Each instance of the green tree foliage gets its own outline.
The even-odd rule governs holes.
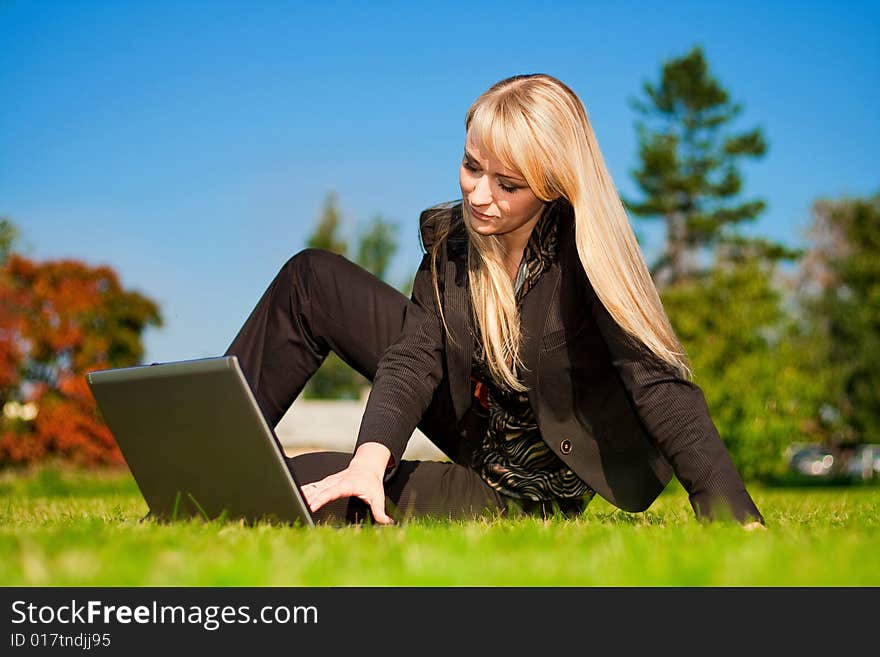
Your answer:
[[[880,442],[880,192],[868,198],[846,198],[838,200],[818,200],[813,204],[810,234],[813,244],[803,261],[801,269],[802,303],[808,320],[822,339],[824,367],[834,373],[827,404],[822,410],[820,421],[826,429],[829,442],[840,444],[859,442]]]
[[[809,442],[819,439],[818,429],[812,421],[823,401],[830,374],[817,363],[811,337],[784,308],[782,293],[773,279],[774,265],[758,257],[747,257],[733,267],[718,267],[698,277],[680,281],[663,292],[663,301],[675,330],[691,359],[696,383],[703,391],[714,422],[743,477],[750,479],[771,479],[783,473],[785,449],[793,442]]]
[[[637,216],[666,221],[667,237],[665,250],[650,269],[659,288],[691,275],[699,268],[698,258],[701,247],[710,246],[727,237],[725,229],[756,218],[766,208],[763,199],[735,202],[742,189],[742,178],[737,168],[737,161],[743,157],[761,157],[766,151],[766,142],[759,127],[744,133],[730,134],[723,129],[742,111],[742,106],[730,100],[729,94],[711,74],[701,49],[695,46],[687,55],[664,62],[658,83],[643,82],[643,89],[648,100],[631,99],[631,106],[648,122],[637,120],[636,125],[639,137],[640,166],[632,172],[645,197],[641,200],[623,199],[627,210]]]
[[[6,262],[11,253],[18,236],[18,229],[13,225],[7,217],[0,217],[0,265]]]
[[[319,369],[308,382],[303,392],[305,398],[332,398],[357,399],[369,385],[369,381],[354,370],[337,355],[331,351]],[[376,216],[370,223],[360,237],[356,252],[356,262],[379,278],[384,280],[391,259],[396,251],[395,226]],[[341,255],[347,255],[347,245],[344,239],[339,235],[341,216],[337,206],[336,195],[331,192],[328,196],[314,232],[307,241],[308,247],[324,249]]]
[[[395,234],[397,230],[397,225],[384,221],[381,216],[376,216],[361,237],[356,262],[382,280],[386,280],[387,273],[389,264],[397,249]]]
[[[335,193],[331,192],[326,195],[324,206],[318,223],[314,231],[307,241],[307,247],[322,249],[336,254],[345,255],[347,250],[347,244],[339,234],[341,217],[338,207],[338,201]]]

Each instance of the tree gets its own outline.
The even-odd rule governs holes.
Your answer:
[[[762,157],[768,149],[760,128],[735,134],[727,127],[743,110],[711,74],[701,49],[695,46],[687,55],[663,63],[659,83],[642,85],[648,100],[631,102],[642,120],[636,120],[640,146],[640,166],[632,172],[645,198],[624,201],[631,214],[666,221],[666,245],[651,269],[672,325],[690,357],[696,383],[701,386],[720,434],[744,478],[771,479],[783,473],[785,449],[793,442],[820,436],[820,430],[811,420],[821,405],[829,374],[804,354],[815,354],[814,337],[789,311],[790,284],[781,279],[778,263],[799,258],[802,252],[760,237],[745,237],[740,231],[745,222],[754,220],[765,208],[764,200],[737,201],[744,185],[736,163],[743,157]]]
[[[807,319],[822,339],[824,366],[834,374],[829,387],[827,403],[821,410],[819,421],[826,430],[828,441],[835,444],[849,444],[859,442],[880,442],[880,309],[880,191],[869,198],[819,199],[812,206],[812,223],[809,233],[813,243],[802,263],[799,282],[803,309]]]
[[[724,228],[755,219],[765,209],[765,201],[758,199],[737,203],[733,200],[741,191],[743,182],[735,164],[742,157],[761,157],[766,151],[766,142],[759,128],[737,134],[723,134],[722,129],[742,112],[742,105],[730,101],[728,93],[710,73],[701,48],[695,46],[687,55],[664,62],[659,83],[643,82],[643,89],[648,100],[631,99],[631,106],[655,127],[637,119],[640,166],[632,172],[644,195],[642,200],[623,199],[630,214],[651,219],[662,218],[666,224],[666,248],[650,269],[658,287],[672,284],[695,273],[699,268],[698,256],[701,248],[710,247],[728,238]]]
[[[743,256],[735,267],[719,267],[668,287],[663,293],[663,302],[677,335],[690,356],[696,383],[703,391],[713,419],[726,446],[744,478],[771,480],[783,474],[785,449],[794,442],[821,440],[821,431],[812,420],[823,402],[829,381],[829,371],[816,362],[813,338],[784,308],[783,293],[774,281],[775,264],[758,256]]]
[[[354,370],[331,350],[319,369],[308,382],[303,392],[305,398],[339,398],[358,399],[370,382]],[[397,248],[394,236],[395,226],[376,215],[360,236],[357,251],[356,262],[379,278],[384,279],[390,262]],[[341,220],[336,201],[336,195],[331,191],[328,195],[314,232],[306,242],[309,247],[322,249],[346,256],[347,244],[338,233]]]
[[[11,285],[6,267],[16,235],[14,226],[4,218],[0,227],[0,401],[4,402],[15,394],[21,382],[21,369],[24,355],[22,342],[19,337],[24,331],[23,317],[20,311],[24,304],[23,293]]]
[[[387,222],[380,216],[375,216],[361,237],[356,262],[361,266],[375,275],[379,279],[386,280],[388,267],[397,249],[395,234],[397,230],[397,225]]]
[[[345,255],[347,250],[347,244],[338,234],[341,218],[338,208],[337,195],[332,191],[327,194],[322,212],[318,223],[314,231],[307,241],[307,247],[322,249],[336,254]]]
[[[12,250],[14,244],[18,236],[18,229],[5,217],[0,217],[0,265],[6,262]]]
[[[123,289],[115,272],[107,266],[93,267],[75,260],[35,262],[12,252],[0,268],[0,388],[4,412],[0,420],[0,465],[23,464],[52,456],[82,464],[123,463],[118,447],[100,416],[85,379],[85,374],[92,370],[136,365],[144,358],[140,334],[148,325],[161,326],[162,322],[157,304],[139,293]]]

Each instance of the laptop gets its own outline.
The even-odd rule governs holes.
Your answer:
[[[234,355],[94,371],[87,374],[87,380],[105,421],[116,440],[150,510],[147,516],[162,521],[200,517],[207,519],[243,519],[250,524],[263,521],[314,526],[314,521],[274,431],[268,425]]]

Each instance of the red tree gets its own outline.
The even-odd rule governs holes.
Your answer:
[[[0,465],[23,464],[54,456],[81,465],[122,464],[123,460],[113,437],[100,416],[85,378],[90,370],[137,365],[143,357],[141,333],[148,325],[161,326],[162,322],[157,304],[137,292],[123,290],[115,272],[107,266],[91,267],[75,259],[37,263],[13,253],[0,267],[0,390],[4,409],[11,408],[13,412],[0,415]],[[30,412],[16,412],[23,403]]]

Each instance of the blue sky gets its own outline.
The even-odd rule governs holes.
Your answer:
[[[813,199],[873,193],[880,185],[875,156],[880,150],[880,132],[875,124],[880,99],[880,4],[865,2],[591,2],[353,3],[138,1],[114,2],[0,1],[0,215],[6,215],[23,231],[22,251],[37,259],[72,257],[115,267],[127,288],[138,290],[160,303],[166,326],[146,332],[147,362],[196,358],[222,354],[276,272],[305,242],[329,190],[337,191],[349,239],[376,213],[400,225],[400,247],[391,276],[401,283],[418,265],[417,217],[422,208],[459,196],[457,177],[466,108],[489,84],[514,73],[547,72],[567,82],[582,98],[617,187],[625,196],[637,194],[630,172],[637,164],[635,117],[626,100],[639,95],[642,81],[657,79],[662,62],[701,44],[715,76],[745,108],[735,128],[763,127],[770,146],[766,158],[744,165],[745,198],[763,197],[770,207],[748,231],[802,247]],[[660,225],[635,220],[649,260],[663,239]]]

